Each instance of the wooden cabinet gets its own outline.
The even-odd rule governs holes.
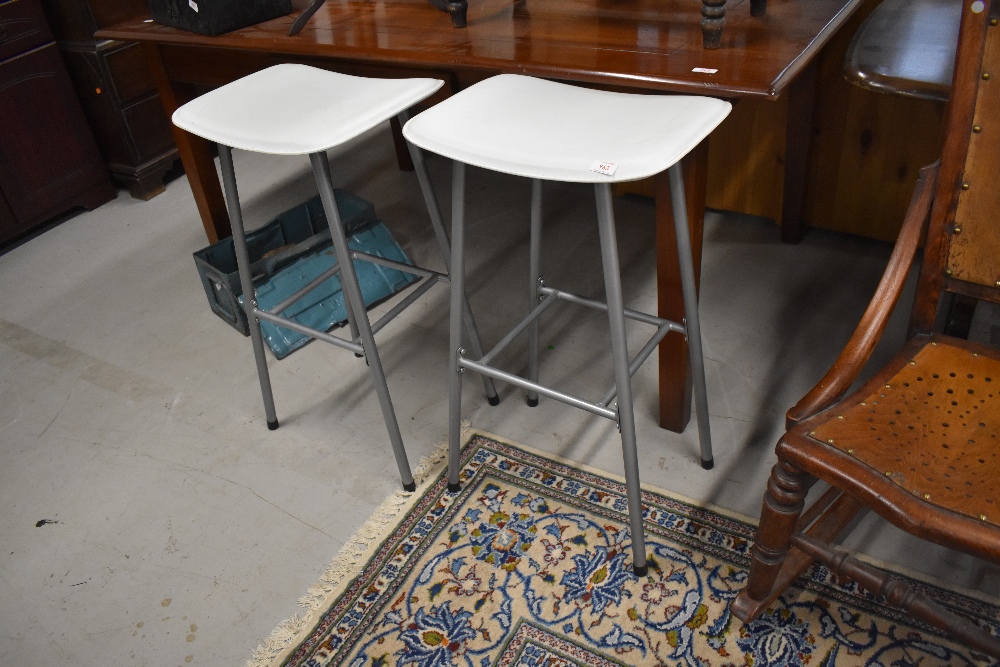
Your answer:
[[[0,243],[7,241],[66,211],[79,206],[91,209],[115,197],[116,193],[75,94],[69,77],[37,0],[11,0],[0,4],[0,165]]]
[[[42,4],[104,157],[115,181],[128,188],[133,197],[148,199],[163,191],[163,176],[173,167],[177,157],[169,122],[163,110],[141,48],[134,42],[93,39],[94,32],[100,28],[149,13],[145,0],[42,0]]]

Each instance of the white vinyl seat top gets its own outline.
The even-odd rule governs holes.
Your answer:
[[[429,78],[385,79],[350,76],[299,64],[280,64],[254,73],[205,94],[178,108],[172,116],[173,123],[182,129],[211,141],[235,148],[270,154],[307,154],[326,150],[345,142],[403,111],[432,94],[443,85],[442,81]]]
[[[504,173],[546,180],[569,182],[621,182],[641,179],[663,172],[694,148],[729,114],[732,104],[723,100],[698,96],[630,94],[595,90],[522,75],[504,74],[481,81],[412,118],[402,130],[407,140],[424,149],[464,163]],[[598,164],[614,164],[614,174],[606,175],[593,170]]]

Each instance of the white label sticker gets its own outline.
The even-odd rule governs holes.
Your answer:
[[[718,72],[718,69],[703,68],[697,67],[699,68],[693,68],[691,72],[698,73],[714,74]]]
[[[612,176],[615,172],[617,168],[617,164],[612,162],[595,162],[590,169],[595,172],[608,176]]]
[[[193,0],[188,0],[188,5],[196,12],[200,11],[199,10],[198,4]]]

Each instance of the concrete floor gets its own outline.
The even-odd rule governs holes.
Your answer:
[[[182,177],[149,203],[121,196],[96,211],[81,214],[0,256],[0,650],[2,665],[239,665],[276,624],[299,611],[295,603],[369,514],[399,483],[364,364],[348,354],[315,342],[270,367],[282,428],[266,430],[249,342],[210,312],[190,255],[206,243],[187,181]],[[706,225],[702,308],[716,468],[708,473],[698,466],[695,425],[679,436],[656,427],[655,359],[635,376],[641,473],[645,483],[756,517],[785,411],[818,380],[846,341],[874,289],[890,250],[887,245],[813,230],[799,246],[782,245],[774,226],[758,219],[712,213]],[[529,185],[518,179],[471,170],[469,197],[470,295],[486,340],[495,342],[504,323],[523,307]],[[446,437],[446,289],[439,288],[379,336],[380,347],[411,462],[416,463]],[[620,475],[620,449],[613,424],[548,400],[529,410],[517,390],[503,387],[500,407],[487,406],[478,382],[466,382],[466,417],[474,426]],[[370,200],[413,260],[440,266],[414,176],[396,169],[389,134],[385,126],[333,153],[336,183]],[[545,275],[549,283],[592,295],[602,293],[592,196],[587,188],[554,184],[546,188]],[[910,540],[874,521],[864,520],[848,542],[855,548],[993,595],[1000,595],[1000,569]],[[565,387],[604,386],[609,368],[599,354],[607,345],[600,316],[586,313],[573,329],[561,311],[543,327],[543,377]],[[250,226],[256,226],[314,194],[307,161],[236,153],[238,175]],[[653,205],[649,200],[624,196],[616,202],[626,298],[630,307],[655,309]],[[432,159],[432,175],[447,204],[449,165]],[[898,313],[890,338],[898,342],[905,313]]]

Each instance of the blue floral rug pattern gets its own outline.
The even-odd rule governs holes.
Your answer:
[[[632,573],[624,484],[614,479],[584,471],[486,436],[474,436],[463,452],[462,491],[449,494],[443,472],[427,486],[362,569],[279,664],[298,667],[444,667],[681,666],[690,667],[871,665],[876,666],[987,665],[993,662],[885,608],[862,589],[836,580],[824,567],[814,567],[801,582],[757,620],[745,626],[729,614],[728,604],[743,586],[755,526],[657,493],[643,491],[650,573],[641,579]],[[922,592],[998,631],[999,607],[917,582]]]

